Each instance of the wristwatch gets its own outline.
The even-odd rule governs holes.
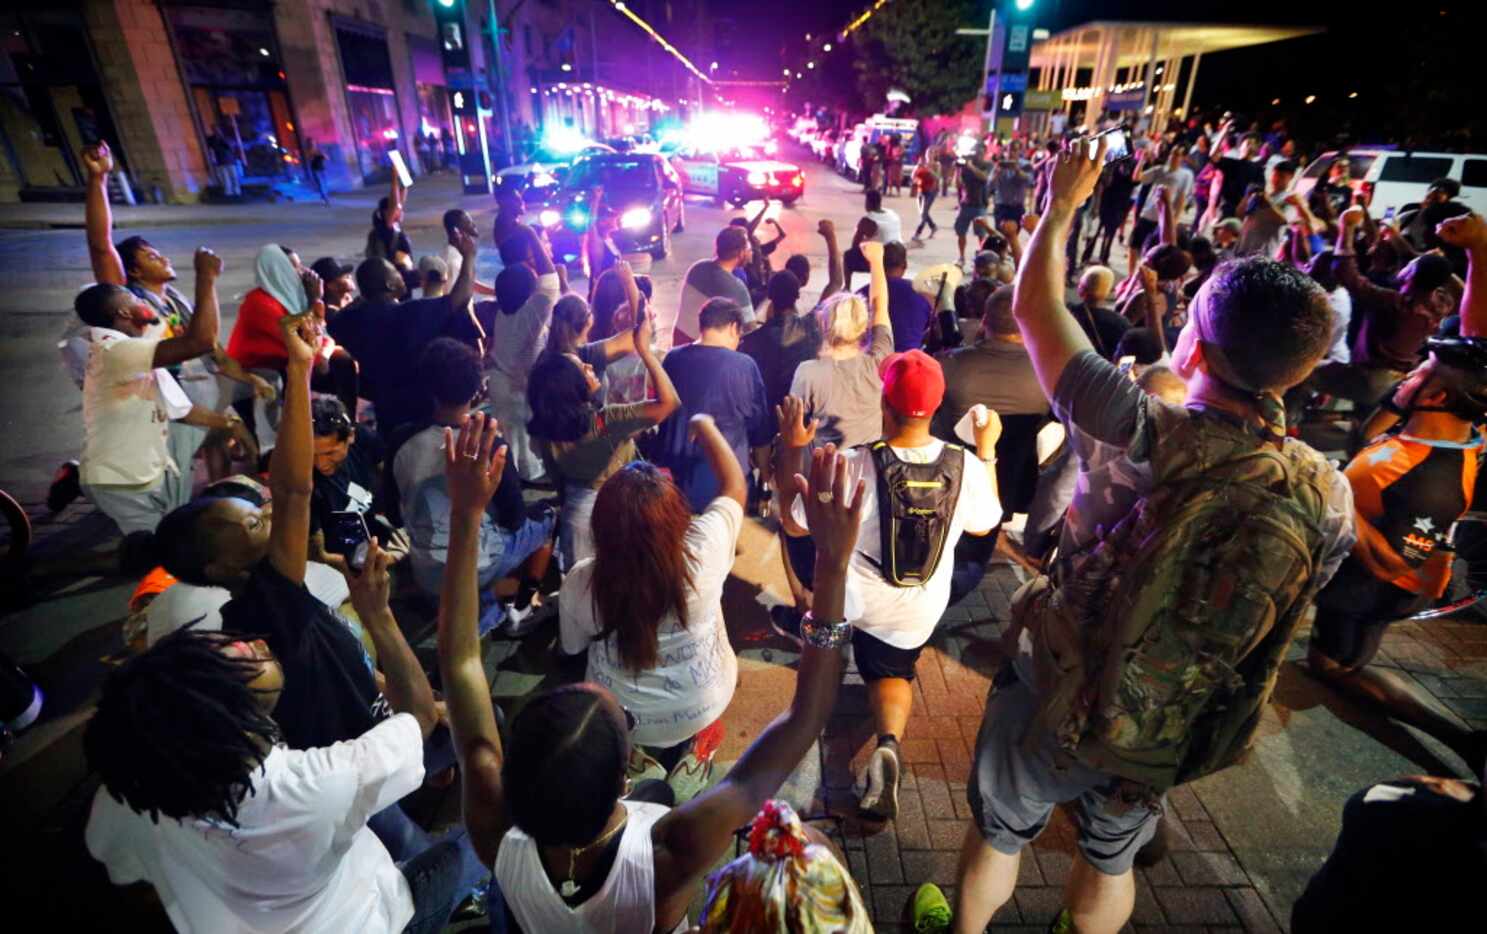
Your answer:
[[[811,612],[807,612],[801,623],[801,632],[803,640],[816,648],[829,649],[840,647],[850,639],[852,631],[852,625],[845,620],[817,620]]]

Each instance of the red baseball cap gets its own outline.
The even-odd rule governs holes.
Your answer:
[[[945,383],[942,368],[936,360],[922,351],[915,349],[894,354],[886,358],[880,369],[883,388],[883,399],[895,412],[905,417],[920,418],[932,415],[942,402],[945,389]]]

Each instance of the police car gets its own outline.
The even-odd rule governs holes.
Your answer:
[[[686,193],[710,195],[719,203],[740,206],[750,201],[768,198],[790,206],[803,196],[805,179],[800,166],[767,157],[762,151],[754,149],[740,149],[724,153],[682,149],[671,156],[671,163],[681,178]]]

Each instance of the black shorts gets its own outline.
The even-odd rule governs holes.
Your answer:
[[[1349,557],[1316,599],[1316,614],[1311,637],[1311,646],[1328,659],[1348,669],[1358,669],[1369,663],[1377,653],[1385,630],[1393,622],[1418,611],[1433,602],[1429,596],[1416,594],[1376,578],[1354,559]]]
[[[852,638],[854,660],[859,673],[865,681],[869,683],[887,678],[898,678],[910,681],[915,680],[915,666],[923,650],[924,645],[911,649],[897,648],[859,629],[854,628]]]
[[[1129,243],[1132,249],[1138,252],[1144,252],[1147,240],[1158,230],[1158,222],[1138,217],[1133,225]]]
[[[1006,221],[1011,221],[1020,225],[1026,210],[1020,205],[1010,205],[996,204],[994,208],[994,220],[997,226]]]

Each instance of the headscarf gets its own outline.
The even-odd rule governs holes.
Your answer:
[[[255,285],[267,293],[282,305],[290,316],[302,314],[308,310],[309,304],[302,282],[291,261],[279,245],[270,244],[262,247],[258,253],[255,262]]]
[[[803,934],[871,934],[873,927],[854,881],[829,848],[809,842],[798,816],[786,802],[771,799],[755,817],[749,837],[749,851],[710,877],[706,902],[699,925],[702,932],[799,932]]]

